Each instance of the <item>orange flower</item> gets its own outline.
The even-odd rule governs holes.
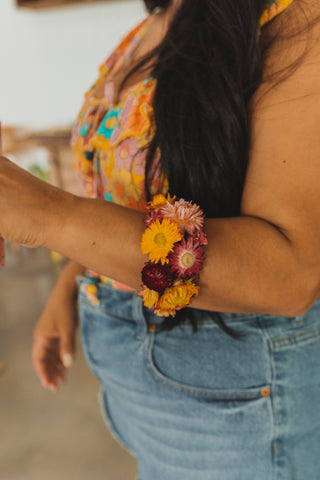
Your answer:
[[[151,203],[150,201],[149,207],[150,209],[157,210],[165,206],[167,203],[172,204],[174,201],[176,197],[171,197],[169,193],[168,193],[166,198],[165,195],[161,194],[154,195],[154,196]]]
[[[149,289],[145,286],[144,286],[142,290],[137,294],[143,298],[144,305],[148,308],[152,309],[156,304],[159,298],[159,293],[153,290]]]
[[[199,291],[199,287],[195,285],[191,279],[187,281],[176,285],[166,290],[164,294],[160,298],[157,304],[155,311],[156,315],[164,316],[175,315],[176,310],[179,310],[185,307],[191,303],[194,296],[198,295]]]

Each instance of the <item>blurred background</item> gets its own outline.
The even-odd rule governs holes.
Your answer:
[[[99,385],[87,367],[82,354],[78,337],[77,361],[70,371],[68,381],[57,396],[42,389],[32,369],[31,360],[32,331],[56,278],[63,267],[65,259],[54,253],[41,249],[30,250],[6,243],[6,265],[0,272],[0,480],[134,480],[136,476],[135,460],[114,439],[103,422],[98,402]],[[124,34],[146,15],[141,0],[0,0],[0,119],[3,129],[3,147],[5,155],[41,178],[75,194],[82,194],[74,178],[69,142],[72,123],[81,105],[84,93],[96,79],[98,66],[105,60]]]

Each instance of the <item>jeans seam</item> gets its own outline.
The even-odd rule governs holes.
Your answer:
[[[101,409],[102,415],[107,425],[110,432],[114,439],[128,451],[131,455],[135,456],[132,447],[125,441],[120,433],[117,428],[113,420],[109,409],[107,393],[101,387],[98,397]]]
[[[276,364],[272,347],[271,343],[271,339],[268,330],[265,326],[262,319],[258,319],[261,330],[264,334],[266,338],[269,352],[269,356],[271,365],[271,403],[273,419],[273,428],[274,432],[273,439],[271,446],[272,462],[274,467],[272,473],[273,480],[277,480],[278,476],[278,459],[279,453],[276,453],[275,449],[279,438],[279,434],[280,428],[278,410],[278,402],[279,398],[276,394],[276,387],[275,383],[276,377]]]

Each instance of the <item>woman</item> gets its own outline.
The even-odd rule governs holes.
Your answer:
[[[84,348],[89,364],[101,383],[101,400],[105,416],[119,441],[137,457],[140,480],[167,480],[318,479],[320,474],[320,411],[318,401],[320,393],[320,270],[319,119],[320,27],[318,2],[297,0],[266,2],[262,0],[221,1],[167,0],[144,0],[151,14],[131,32],[100,69],[100,77],[88,92],[74,127],[72,143],[75,155],[75,167],[90,199],[76,197],[37,180],[2,157],[0,165],[0,230],[5,238],[31,247],[43,246],[61,252],[71,260],[61,274],[34,332],[33,363],[43,386],[56,392],[73,360],[77,295]],[[145,306],[139,294],[142,269],[147,258],[140,250],[147,201],[166,191],[199,205],[205,211],[206,257],[199,281],[200,293],[189,306],[166,319]]]

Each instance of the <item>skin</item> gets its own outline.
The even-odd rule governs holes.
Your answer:
[[[241,216],[234,218],[207,219],[205,225],[208,241],[205,266],[200,277],[200,294],[192,303],[193,307],[215,311],[296,316],[308,311],[320,295],[320,150],[319,135],[320,113],[320,89],[318,79],[320,75],[320,24],[314,28],[314,38],[307,57],[294,74],[264,96],[267,84],[261,84],[249,105],[252,118],[252,143],[249,163],[241,205]],[[41,246],[60,252],[71,260],[60,277],[35,328],[33,354],[34,367],[43,385],[53,391],[58,391],[59,381],[65,381],[66,369],[71,363],[74,353],[74,334],[77,321],[75,301],[76,295],[75,275],[84,273],[84,266],[122,282],[139,290],[141,270],[146,259],[140,252],[140,241],[144,228],[144,214],[100,200],[80,198],[44,183],[18,167],[2,156],[0,162],[0,231],[7,240],[17,242],[31,248]],[[286,61],[289,65],[299,54],[304,42],[285,42],[271,51],[266,74],[279,70]]]

